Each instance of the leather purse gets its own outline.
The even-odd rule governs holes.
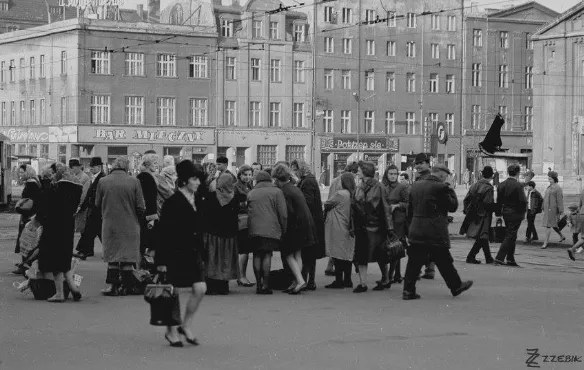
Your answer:
[[[149,284],[145,287],[144,294],[144,300],[150,304],[150,324],[154,326],[178,326],[182,324],[180,309],[179,297],[178,293],[171,284],[159,284],[159,274],[154,278],[155,284]]]
[[[490,227],[489,232],[489,238],[490,242],[495,243],[502,243],[504,239],[506,231],[506,227],[504,226],[503,225],[503,220],[499,217],[496,222],[495,227]]]
[[[402,240],[398,238],[397,234],[390,232],[386,238],[384,246],[384,250],[387,261],[391,262],[392,261],[398,260],[406,256],[405,250],[405,246]]]
[[[558,221],[558,228],[560,231],[564,229],[566,227],[568,219],[568,217],[569,216],[565,215]]]

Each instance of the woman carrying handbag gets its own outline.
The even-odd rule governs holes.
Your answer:
[[[165,242],[156,245],[155,261],[159,272],[166,276],[166,282],[172,286],[172,295],[175,288],[191,288],[191,293],[186,306],[186,311],[181,325],[167,326],[165,337],[172,347],[182,347],[183,343],[179,335],[184,336],[187,343],[198,346],[199,343],[192,333],[189,327],[199,306],[207,290],[204,267],[201,256],[203,245],[201,234],[201,227],[202,223],[198,205],[195,201],[195,196],[200,184],[205,182],[205,176],[202,166],[193,164],[190,160],[185,160],[176,165],[178,190],[165,202],[162,208],[159,226],[161,235]]]

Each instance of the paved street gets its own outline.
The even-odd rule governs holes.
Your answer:
[[[79,272],[84,278],[82,287],[86,298],[79,303],[50,304],[16,292],[12,285],[16,278],[8,274],[15,259],[12,250],[16,234],[16,216],[0,215],[0,370],[27,369],[59,370],[74,369],[189,369],[206,370],[283,369],[287,370],[316,369],[432,369],[525,369],[528,357],[526,349],[538,348],[541,355],[584,355],[582,343],[584,332],[578,318],[584,287],[582,261],[568,261],[564,246],[541,251],[538,246],[518,245],[517,261],[525,268],[518,269],[462,263],[471,242],[453,235],[453,254],[462,277],[475,280],[474,288],[457,298],[452,298],[442,279],[418,282],[418,290],[423,299],[409,302],[401,300],[401,284],[383,292],[369,292],[358,295],[349,290],[329,291],[322,287],[331,279],[323,275],[325,260],[319,261],[318,291],[292,297],[276,291],[273,296],[256,296],[254,288],[240,288],[231,283],[233,294],[226,296],[208,296],[204,299],[194,328],[202,346],[171,349],[163,339],[163,330],[148,325],[149,309],[141,297],[108,298],[100,296],[105,268],[99,257],[83,262]],[[584,363],[544,363],[545,358],[539,356],[535,361],[544,369],[584,369]],[[379,277],[379,268],[371,266],[370,289]],[[463,215],[457,213],[451,231],[458,230]],[[278,257],[274,267],[281,265]]]

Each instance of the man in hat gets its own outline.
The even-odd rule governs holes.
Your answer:
[[[223,174],[229,174],[233,177],[234,181],[234,182],[238,180],[237,179],[235,175],[230,171],[229,172],[228,166],[229,162],[227,158],[223,156],[219,156],[221,157],[218,157],[216,163],[217,163],[217,167],[216,178],[218,178]]]
[[[420,153],[416,155],[414,163],[417,175],[415,181],[419,181],[427,178],[431,175],[430,166],[430,158],[424,153]],[[425,266],[424,274],[420,277],[426,279],[434,279],[435,275],[435,264],[430,260]]]
[[[80,204],[82,203],[86,195],[91,182],[90,178],[83,170],[79,159],[73,158],[69,160],[69,167],[74,175],[79,181],[83,189]]]
[[[86,219],[85,228],[81,234],[81,237],[76,248],[77,252],[75,256],[83,260],[94,255],[94,242],[96,237],[99,237],[101,242],[101,229],[102,223],[100,210],[95,205],[96,192],[99,181],[106,175],[103,172],[103,163],[101,157],[92,157],[90,163],[90,171],[93,175],[86,195],[81,205],[78,210],[79,213],[86,211]]]
[[[447,181],[451,171],[445,166],[439,165],[433,168],[430,175],[423,179],[417,181],[413,184],[409,197],[409,213],[413,216],[409,231],[410,246],[408,250],[408,261],[405,274],[403,294],[403,300],[419,299],[420,295],[416,294],[416,282],[421,268],[429,259],[435,262],[453,296],[457,296],[471,287],[474,282],[470,281],[463,282],[453,264],[453,258],[450,252],[450,242],[448,226],[448,212],[455,212],[458,206],[458,200],[453,188]]]

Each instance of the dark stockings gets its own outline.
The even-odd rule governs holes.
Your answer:
[[[303,264],[302,275],[307,284],[315,284],[316,259],[309,257],[307,257],[303,256]]]
[[[347,283],[351,282],[352,265],[352,261],[346,261],[334,258],[335,274],[335,280],[340,283],[344,282]]]
[[[253,267],[254,273],[258,287],[269,288],[269,278],[271,267],[272,252],[259,251],[253,254]]]

